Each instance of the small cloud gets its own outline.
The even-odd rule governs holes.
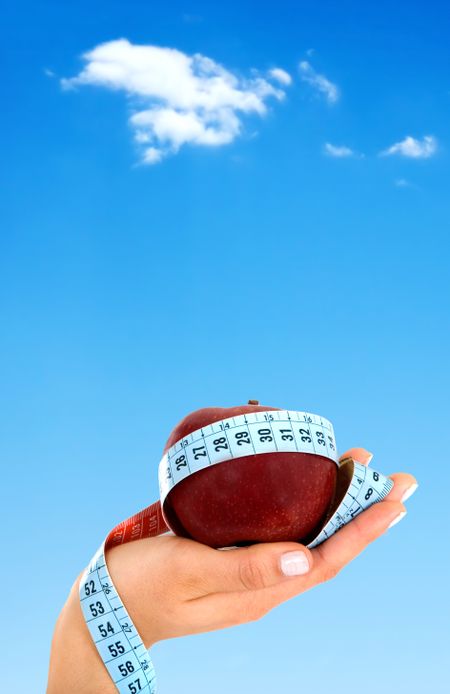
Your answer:
[[[334,103],[338,101],[339,97],[339,91],[338,87],[323,75],[316,72],[315,70],[308,61],[301,61],[299,67],[301,79],[312,86],[315,90],[325,96],[326,100],[330,103]]]
[[[151,139],[149,133],[144,131],[137,130],[134,134],[134,140],[139,144],[143,144],[148,143]]]
[[[185,144],[217,147],[230,143],[241,134],[245,116],[264,116],[267,112],[269,99],[283,100],[285,93],[284,88],[291,76],[280,68],[274,68],[270,74],[278,83],[277,87],[254,70],[245,78],[232,72],[210,58],[200,54],[188,55],[176,49],[149,45],[136,45],[123,38],[101,44],[83,55],[84,67],[77,76],[59,80],[63,89],[74,89],[87,85],[125,92],[133,109],[129,119],[134,139],[141,151],[141,163],[154,164],[171,154],[175,154]]]
[[[306,55],[309,57],[313,56],[315,54],[315,50],[314,48],[310,48],[306,50]]]
[[[362,155],[357,153],[349,147],[342,145],[334,145],[330,143],[325,143],[323,150],[326,155],[331,157],[338,158],[361,157]]]
[[[149,147],[145,149],[142,159],[142,162],[146,164],[155,164],[160,162],[165,154],[161,150],[154,147]]]
[[[410,158],[428,158],[434,155],[437,150],[437,141],[435,137],[430,135],[426,135],[420,140],[410,136],[406,136],[403,140],[380,152],[380,156],[387,156],[398,155]]]
[[[46,76],[52,78],[56,76],[56,74],[50,69],[46,68],[45,67],[43,71]]]
[[[292,83],[292,79],[291,75],[284,70],[280,68],[273,68],[268,73],[271,77],[280,83],[286,86],[290,85]]]

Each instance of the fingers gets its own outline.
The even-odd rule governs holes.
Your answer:
[[[314,564],[310,572],[262,591],[258,591],[259,595],[258,600],[264,614],[277,605],[319,584],[334,578],[341,570],[347,564],[365,549],[372,542],[388,529],[390,524],[401,518],[405,508],[398,501],[384,501],[375,505],[358,516],[350,523],[342,528],[337,533],[311,552],[313,556]],[[257,609],[255,598],[249,609]]]
[[[334,576],[347,564],[359,554],[372,542],[385,532],[405,511],[404,506],[398,501],[387,500],[376,504],[362,513],[341,529],[333,536],[313,551],[315,564],[314,576],[310,576],[317,582],[322,582]]]
[[[404,473],[397,473],[390,476],[390,478],[394,481],[394,487],[387,497],[391,500],[400,501],[403,503],[417,490],[418,486],[417,480],[412,475]],[[346,458],[351,457],[356,461],[364,465],[369,465],[374,455],[364,448],[359,447],[355,447],[348,450],[340,456],[339,461],[342,461]]]
[[[333,536],[318,547],[312,550],[314,564],[311,571],[304,576],[294,579],[289,583],[284,583],[263,592],[267,593],[267,597],[261,596],[264,603],[270,602],[273,607],[319,584],[334,578],[342,569],[371,543],[386,531],[392,523],[402,518],[405,510],[402,504],[397,501],[390,501],[386,500],[371,507],[342,528]]]
[[[357,448],[352,448],[348,450],[340,456],[339,461],[341,461],[346,458],[351,457],[356,461],[364,465],[368,465],[373,457],[373,454],[368,451],[364,448],[356,447]]]

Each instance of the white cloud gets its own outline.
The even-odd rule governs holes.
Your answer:
[[[215,61],[200,54],[188,55],[178,50],[150,45],[134,45],[124,38],[101,44],[82,56],[85,66],[76,77],[61,80],[62,87],[68,89],[89,85],[125,92],[131,100],[132,110],[129,122],[134,134],[134,139],[142,150],[142,163],[155,164],[168,154],[177,152],[183,144],[218,146],[232,142],[241,132],[243,115],[265,115],[267,111],[267,99],[274,98],[280,101],[285,95],[284,90],[252,70],[252,77],[246,79],[234,74]],[[280,84],[287,85],[290,75],[280,68],[274,68],[268,75]]]
[[[324,148],[324,153],[330,157],[339,158],[345,158],[357,156],[355,152],[350,148],[346,146],[342,145],[334,145],[330,143],[325,143]]]
[[[269,75],[280,83],[284,85],[289,85],[292,83],[292,79],[291,75],[284,70],[280,68],[274,68],[269,71]]]
[[[308,61],[300,61],[299,68],[301,79],[311,85],[312,87],[325,96],[326,100],[330,103],[335,103],[339,98],[339,91],[338,87],[323,75],[316,72],[315,70]]]
[[[393,145],[379,154],[382,156],[389,156],[398,154],[405,157],[414,158],[428,158],[435,154],[437,150],[437,139],[433,136],[429,135],[423,137],[422,141],[410,136],[407,136],[401,141]]]
[[[142,157],[143,163],[149,164],[153,164],[158,163],[162,160],[163,156],[164,156],[162,150],[151,146],[145,149]]]

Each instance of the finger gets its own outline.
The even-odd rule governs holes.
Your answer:
[[[201,615],[201,631],[223,628],[256,620],[261,618],[283,599],[276,592],[281,585],[297,586],[287,590],[287,594],[300,592],[302,584],[304,589],[306,577],[311,571],[313,564],[312,552],[299,543],[290,543],[279,542],[261,544],[226,552],[224,556],[231,559],[224,573],[223,564],[220,571],[220,577],[216,576],[215,591],[185,602],[184,607],[187,611],[192,628],[196,630],[196,624]]]
[[[339,461],[341,461],[349,457],[353,458],[357,462],[364,465],[368,465],[373,457],[373,454],[364,448],[356,447],[348,450],[340,456]]]
[[[280,582],[287,581],[294,575],[304,575],[311,569],[313,562],[311,551],[299,543],[293,542],[276,542],[272,543],[262,543],[236,549],[232,549],[225,552],[213,550],[204,564],[206,581],[203,582],[204,593],[241,592],[255,591],[275,585]]]
[[[385,500],[380,503],[375,504],[370,508],[359,515],[320,546],[313,550],[315,568],[311,574],[310,579],[316,582],[321,582],[333,577],[347,564],[364,550],[367,546],[381,535],[395,522],[403,517],[407,513],[405,508],[399,501]]]
[[[417,480],[412,475],[404,473],[395,473],[389,477],[394,482],[394,486],[386,498],[392,501],[399,501],[403,503],[417,490],[418,486]]]

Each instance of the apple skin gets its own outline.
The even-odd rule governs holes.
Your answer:
[[[328,458],[313,454],[293,452],[276,452],[250,455],[226,461],[198,471],[176,484],[167,496],[163,506],[163,514],[167,524],[175,534],[192,539],[212,547],[243,546],[261,542],[290,541],[305,541],[325,519],[334,495],[338,466]],[[202,408],[187,415],[173,430],[164,449],[164,453],[178,441],[194,431],[220,420],[253,412],[261,412],[282,409],[255,404],[250,404],[228,408]]]

